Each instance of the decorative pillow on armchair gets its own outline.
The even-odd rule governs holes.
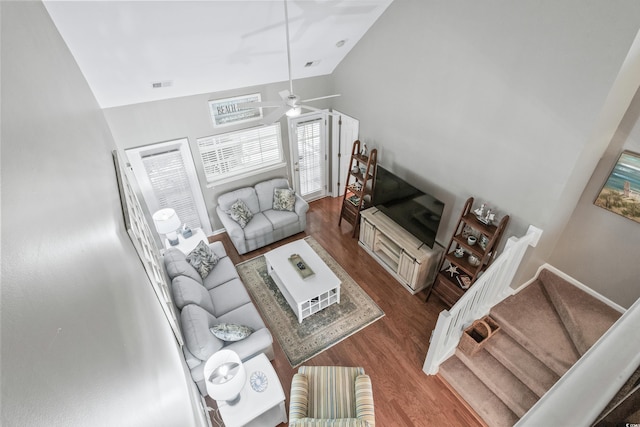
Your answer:
[[[291,189],[281,188],[274,188],[273,207],[274,210],[285,211],[294,211],[296,198],[295,197],[295,191]]]
[[[187,255],[186,259],[198,272],[203,279],[207,277],[210,272],[216,265],[219,259],[217,255],[212,251],[207,243],[203,241],[200,241],[196,248]]]
[[[252,213],[244,201],[239,199],[230,207],[229,214],[233,220],[237,222],[243,229],[247,224],[253,217]]]

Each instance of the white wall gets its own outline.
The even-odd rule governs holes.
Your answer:
[[[353,112],[361,122],[361,138],[370,148],[379,148],[379,162],[445,201],[447,222],[442,225],[437,239],[441,242],[448,241],[463,203],[470,194],[512,217],[507,234],[523,235],[529,223],[546,230],[532,264],[541,262],[550,254],[596,164],[598,157],[608,145],[606,138],[594,139],[594,128],[601,118],[603,107],[640,25],[640,3],[630,0],[611,3],[592,0],[503,2],[396,0],[333,73],[335,89],[344,95],[334,101],[337,109]],[[619,101],[626,104],[617,118],[618,123],[635,90]]]
[[[605,154],[600,160],[572,215],[570,222],[562,234],[548,262],[564,271],[571,271],[573,277],[585,283],[589,283],[592,288],[617,303],[627,308],[640,297],[640,287],[637,282],[640,275],[640,263],[638,257],[640,242],[640,224],[594,205],[595,200],[611,171],[621,152],[626,149],[640,154],[640,92],[639,90]]]
[[[182,356],[124,227],[111,153],[115,145],[103,115],[76,64],[40,2],[1,2],[2,106],[2,284],[1,307],[2,348],[1,367],[2,426],[181,426],[204,425],[197,408],[191,406],[189,380],[185,375]]]
[[[181,138],[188,138],[201,187],[213,229],[217,230],[223,228],[215,211],[218,195],[244,186],[251,185],[273,177],[289,177],[291,171],[286,167],[253,176],[249,178],[235,181],[213,187],[207,185],[197,147],[197,139],[203,137],[236,130],[246,127],[261,125],[257,122],[214,129],[209,111],[208,101],[253,93],[261,93],[263,101],[280,99],[278,92],[288,88],[288,81],[275,84],[238,89],[233,91],[203,94],[105,109],[104,113],[119,148],[124,149]],[[331,94],[330,77],[324,76],[294,81],[294,92],[305,99]],[[287,161],[289,143],[286,117],[280,121],[285,154]],[[330,105],[328,101],[313,102],[313,107],[326,108]],[[273,110],[265,109],[266,113]]]

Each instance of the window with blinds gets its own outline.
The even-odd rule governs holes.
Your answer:
[[[321,134],[321,129],[322,119],[316,119],[306,122],[298,123],[296,127],[297,144],[299,159],[299,168],[300,194],[305,195],[322,190],[323,184],[323,159]]]
[[[201,138],[197,140],[206,178],[209,183],[238,175],[245,174],[280,164],[283,160],[280,123],[248,129]]]
[[[159,208],[173,208],[176,212],[182,223],[186,223],[191,229],[202,228],[201,223],[185,166],[183,156],[178,148],[170,150],[142,156],[142,161],[158,204]]]

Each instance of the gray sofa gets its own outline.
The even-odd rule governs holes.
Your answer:
[[[186,255],[174,247],[165,251],[164,260],[167,273],[171,281],[171,285],[175,305],[180,311],[180,322],[184,340],[183,352],[192,377],[202,395],[207,395],[204,377],[204,365],[211,355],[222,348],[230,349],[236,352],[243,361],[264,352],[271,361],[274,357],[272,344],[273,339],[252,302],[232,262],[228,257],[221,241],[208,244],[210,248],[218,257],[217,263],[211,272],[203,279],[198,272],[186,259]],[[247,326],[254,330],[251,335],[239,341],[227,342],[217,338],[209,329],[221,323],[228,323]]]
[[[290,187],[287,180],[283,178],[276,178],[256,184],[255,186],[242,188],[223,194],[218,197],[217,213],[225,229],[239,254],[243,254],[300,232],[304,231],[306,224],[306,216],[309,206],[299,195],[295,195],[294,211],[273,210],[274,198],[274,188],[285,189]],[[253,214],[253,218],[248,222],[244,228],[230,216],[231,206],[239,200],[242,200]]]

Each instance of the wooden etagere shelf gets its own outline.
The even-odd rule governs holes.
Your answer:
[[[450,307],[454,305],[474,283],[482,272],[489,266],[495,257],[495,251],[502,237],[505,228],[509,220],[509,216],[505,215],[494,225],[490,220],[486,223],[480,220],[472,210],[474,200],[472,196],[466,201],[452,237],[446,249],[445,254],[440,263],[435,280],[428,293],[427,300],[433,292]],[[477,239],[473,244],[469,242],[469,235]]]
[[[344,219],[353,226],[353,230],[352,237],[356,236],[359,228],[361,211],[371,206],[371,197],[375,180],[377,156],[377,150],[374,149],[364,155],[362,153],[361,141],[357,140],[353,143],[352,151],[350,159],[349,170],[345,184],[345,188],[338,226]]]

